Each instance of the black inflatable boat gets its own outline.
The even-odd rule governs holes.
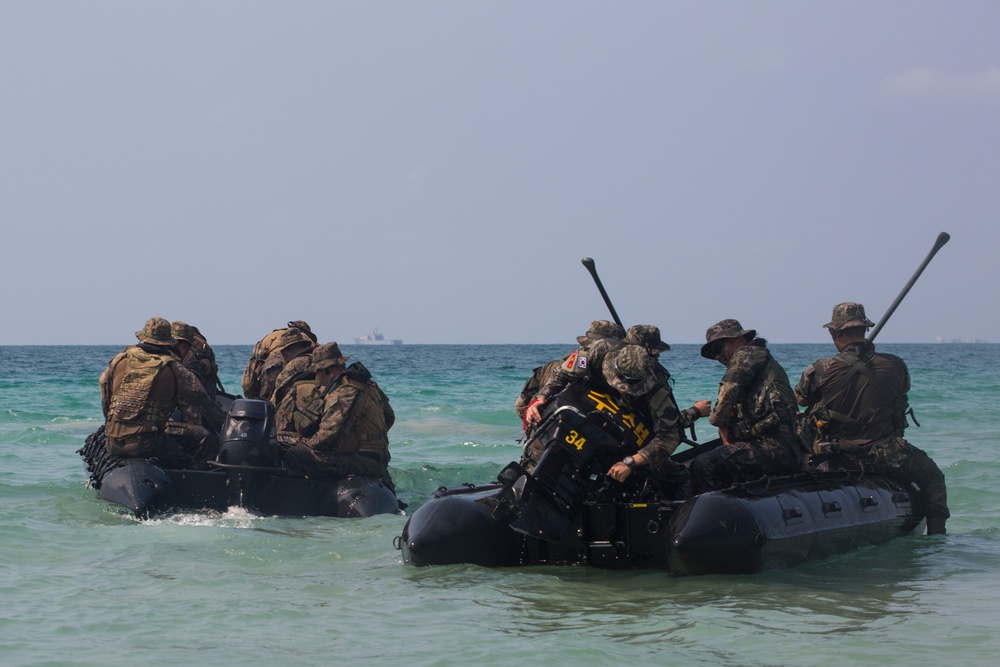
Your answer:
[[[406,563],[416,565],[468,563],[491,567],[544,564],[583,565],[611,568],[663,568],[679,574],[748,573],[787,568],[868,545],[880,544],[915,530],[922,522],[908,491],[883,478],[849,471],[804,472],[788,477],[766,478],[682,500],[668,500],[648,482],[619,484],[604,475],[612,463],[637,450],[632,436],[642,416],[621,414],[609,397],[583,391],[575,395],[562,393],[532,436],[545,442],[544,453],[530,473],[513,462],[502,471],[496,484],[442,489],[411,515],[396,543]]]
[[[98,492],[100,498],[127,508],[137,516],[145,518],[168,511],[187,509],[224,511],[231,506],[241,506],[268,515],[359,517],[388,513],[401,513],[401,506],[391,488],[378,479],[352,476],[339,480],[306,479],[287,476],[278,463],[274,424],[274,408],[268,401],[221,396],[220,402],[229,408],[221,439],[220,454],[206,469],[173,469],[162,467],[153,460],[111,458],[107,453],[103,426],[88,437],[85,446],[79,450],[90,473],[90,483]]]

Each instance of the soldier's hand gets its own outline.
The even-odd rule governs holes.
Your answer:
[[[702,417],[708,416],[711,412],[711,400],[702,400],[694,403],[693,407],[697,409],[699,413]]]
[[[608,470],[607,475],[618,482],[623,482],[628,478],[632,471],[632,468],[623,462],[617,462]]]
[[[541,420],[541,413],[540,406],[544,405],[546,399],[542,397],[535,397],[529,404],[525,411],[525,423],[529,425],[533,425],[537,423]]]

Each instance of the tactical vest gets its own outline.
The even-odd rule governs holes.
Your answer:
[[[874,353],[859,355],[858,347],[850,346],[833,358],[849,367],[843,377],[823,392],[823,398],[809,410],[810,421],[823,424],[821,438],[838,442],[843,447],[850,448],[860,446],[895,435],[901,435],[907,424],[905,415],[908,408],[906,398],[891,382],[892,378],[878,374],[873,367],[879,355]],[[870,413],[859,420],[858,408],[868,408]],[[863,405],[858,405],[857,401],[861,396],[865,399]]]
[[[296,382],[292,387],[288,396],[281,402],[277,416],[278,430],[293,431],[307,438],[315,434],[324,412],[324,402],[318,381],[313,379]]]
[[[762,372],[758,374],[748,391],[743,392],[735,407],[734,435],[738,438],[760,437],[779,433],[794,434],[798,410],[794,395],[784,369],[771,357],[768,350],[768,360]]]
[[[147,352],[138,345],[127,348],[124,358],[113,368],[111,401],[107,418],[109,434],[114,435],[114,431],[128,430],[134,432],[163,431],[171,413],[177,405],[177,380],[172,370],[167,370],[170,363],[174,358],[168,354],[158,354]]]
[[[356,403],[351,409],[343,436],[349,442],[355,442],[359,453],[374,453],[385,463],[389,461],[388,441],[384,410],[380,394],[374,382],[370,380],[360,380],[348,372],[340,379],[343,384],[358,389],[360,393]]]
[[[264,365],[281,335],[287,328],[275,329],[258,342],[253,349],[242,379],[242,386],[245,396],[249,398],[260,398],[261,377],[264,369]]]

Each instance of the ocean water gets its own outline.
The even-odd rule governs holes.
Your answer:
[[[404,565],[392,544],[407,519],[401,516],[346,519],[257,516],[240,510],[219,514],[181,513],[142,522],[97,499],[76,450],[102,421],[97,377],[119,347],[62,346],[0,347],[0,665],[275,665],[379,664],[718,665],[942,664],[994,665],[1000,652],[1000,433],[996,421],[1000,396],[1000,345],[950,345],[881,345],[908,360],[914,385],[910,398],[922,427],[908,430],[908,438],[935,458],[947,477],[952,516],[948,536],[912,536],[782,572],[740,576],[675,577],[660,571],[609,571],[579,567],[484,568],[466,565],[419,568]],[[344,347],[345,353],[367,365],[390,398],[398,418],[390,434],[393,478],[412,512],[439,487],[491,480],[506,463],[519,457],[520,424],[511,407],[531,369],[570,350],[571,345]],[[697,345],[676,345],[665,357],[681,407],[714,396],[722,367],[699,356]],[[809,362],[834,351],[831,345],[774,345],[772,350],[794,381]],[[236,393],[250,346],[217,347],[220,374],[227,389]],[[700,421],[698,437],[711,439],[707,423]]]

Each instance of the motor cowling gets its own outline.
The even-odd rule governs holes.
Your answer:
[[[224,464],[263,467],[277,467],[278,459],[275,408],[270,402],[259,399],[236,399],[231,405],[222,431],[218,461]]]

